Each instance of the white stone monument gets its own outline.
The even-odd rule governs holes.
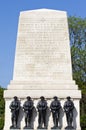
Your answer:
[[[48,106],[49,106],[51,102],[53,97],[55,96],[59,97],[62,106],[62,108],[67,96],[70,96],[73,100],[76,109],[74,112],[74,116],[73,125],[76,129],[77,130],[81,130],[80,125],[80,110],[79,103],[81,96],[81,91],[80,91],[72,78],[72,73],[71,60],[69,35],[68,28],[67,15],[65,11],[52,10],[48,9],[40,9],[36,10],[26,11],[20,12],[17,39],[14,67],[13,79],[8,86],[4,93],[5,103],[5,123],[4,130],[9,130],[11,125],[11,113],[9,107],[10,104],[13,99],[14,96],[18,96],[21,102],[21,106],[22,106],[27,96],[31,96],[34,101],[35,108],[40,97],[40,96],[44,96],[48,102]],[[20,129],[21,130],[22,130],[25,125],[23,111],[22,111],[20,115],[19,123]],[[63,114],[61,119],[59,125],[61,125],[61,130],[65,130],[63,129],[67,126],[65,114]],[[48,130],[50,130],[53,125],[52,117],[50,114],[48,125]],[[36,130],[38,125],[38,114],[35,118],[34,125],[34,130]]]

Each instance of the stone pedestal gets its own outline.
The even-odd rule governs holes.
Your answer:
[[[59,128],[55,128],[57,129],[50,129],[53,130],[62,130]]]
[[[14,67],[13,79],[8,86],[8,89],[4,91],[5,105],[5,123],[4,130],[8,130],[10,128],[11,124],[11,113],[9,107],[10,104],[13,99],[14,96],[18,96],[18,97],[21,102],[21,108],[19,118],[18,125],[20,128],[20,130],[24,130],[23,129],[25,125],[24,118],[24,113],[22,108],[23,104],[26,99],[27,96],[31,96],[34,102],[35,110],[34,115],[34,119],[32,123],[34,130],[36,130],[38,125],[38,113],[36,107],[40,96],[44,96],[46,99],[48,103],[48,107],[49,107],[53,97],[56,96],[58,97],[61,103],[62,108],[61,113],[59,124],[61,128],[61,130],[64,130],[67,125],[65,115],[63,111],[63,106],[67,96],[71,97],[74,103],[75,107],[74,112],[74,116],[73,125],[76,130],[81,130],[80,125],[80,110],[79,103],[81,96],[81,92],[73,79],[72,78],[71,56],[70,52],[69,37],[68,28],[67,17],[66,12],[46,9],[42,9],[38,10],[26,11],[20,13],[18,31],[16,49]],[[48,111],[47,120],[48,130],[50,130],[53,125],[53,123],[51,113],[49,108]]]
[[[80,91],[79,90],[77,94],[77,91],[71,90],[73,91],[66,91],[68,92],[60,90],[59,91],[57,90],[53,91],[52,89],[52,95],[51,97],[50,92],[49,94],[47,90],[44,94],[43,92],[42,95],[46,97],[48,103],[48,107],[50,107],[50,104],[52,100],[53,99],[51,98],[57,94],[58,98],[59,97],[61,104],[62,108],[63,108],[64,103],[66,101],[66,97],[68,96],[69,92],[72,96],[75,107],[74,111],[74,115],[73,124],[74,128],[78,128],[75,130],[81,130],[80,127],[80,117],[79,102]],[[40,96],[41,95],[41,91],[42,90],[38,91],[39,92],[35,91],[35,93],[37,92],[36,99],[33,91],[29,91],[25,90],[27,91],[23,90],[25,91],[22,90],[22,92],[17,90],[18,91],[16,91],[21,102],[21,105],[22,107],[25,100],[26,96],[31,95],[29,96],[33,97],[35,109],[37,106],[37,104]],[[6,90],[6,94],[9,95],[9,99],[6,100],[7,105],[6,106],[5,124],[6,124],[5,130],[6,130],[6,128],[9,129],[9,127],[11,124],[11,114],[9,108],[9,106],[12,100],[13,95],[15,95],[14,90],[13,91],[11,90],[8,94]],[[67,126],[65,112],[64,114],[63,110],[64,109],[61,109],[61,113],[60,118],[59,125],[61,128],[61,130],[65,130],[63,129]],[[23,129],[25,125],[24,118],[24,113],[21,107],[20,115],[19,119],[20,118],[18,123],[20,128],[22,128],[19,130],[23,130]],[[50,111],[48,108],[48,115],[47,119],[48,129],[50,130],[53,125],[52,116]],[[34,124],[33,122],[34,126],[33,125],[34,129],[35,130],[36,130],[38,126],[38,115],[37,108],[34,114]],[[61,94],[62,92],[62,96]],[[39,94],[40,94],[39,96],[38,94]],[[74,99],[73,97],[74,95]],[[24,96],[21,96],[22,95]],[[6,118],[7,117],[9,118]]]
[[[13,128],[15,129],[9,129],[12,130],[19,130],[21,129],[17,129]]]

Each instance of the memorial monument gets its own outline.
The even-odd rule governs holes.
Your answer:
[[[19,114],[18,127],[20,130],[24,130],[23,129],[25,125],[25,120],[23,108],[23,105],[26,100],[26,97],[30,96],[34,103],[35,109],[33,113],[32,126],[34,130],[38,129],[38,117],[37,104],[39,100],[39,99],[42,95],[47,101],[48,108],[47,111],[47,129],[49,130],[54,126],[53,122],[52,115],[49,108],[54,96],[57,96],[61,104],[60,116],[59,119],[58,126],[61,130],[65,130],[66,125],[67,127],[66,115],[64,112],[63,107],[66,100],[66,97],[70,96],[74,103],[73,118],[72,124],[75,130],[81,130],[80,125],[80,110],[79,103],[81,96],[81,92],[82,91],[78,90],[78,87],[72,77],[72,69],[71,60],[70,45],[68,27],[67,15],[65,11],[52,10],[48,9],[39,9],[37,10],[26,11],[20,12],[18,28],[17,39],[14,66],[13,79],[8,86],[4,93],[5,103],[5,121],[4,130],[9,130],[11,125],[11,113],[9,108],[10,104],[12,102],[14,95],[15,97],[16,95],[21,103],[20,113]]]

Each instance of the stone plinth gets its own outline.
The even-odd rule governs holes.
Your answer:
[[[28,128],[23,128],[23,130],[32,130],[34,129]],[[13,128],[8,129],[11,130],[20,130],[20,127],[19,129]]]
[[[11,128],[13,129],[8,129],[11,130],[21,130],[19,129]]]
[[[61,128],[52,129],[54,128],[50,129],[53,130],[61,130]]]
[[[11,130],[19,130],[21,129],[17,129],[13,128],[15,129],[8,129]]]
[[[18,97],[21,102],[21,110],[19,119],[18,124],[21,130],[23,130],[24,126],[25,126],[24,117],[24,113],[22,109],[23,104],[27,96],[31,96],[34,101],[34,105],[36,109],[37,103],[40,97],[40,96],[44,96],[46,99],[48,103],[48,107],[49,107],[53,97],[57,96],[61,102],[62,107],[62,109],[67,96],[71,96],[75,106],[74,115],[73,125],[76,130],[80,130],[80,114],[79,101],[81,97],[81,92],[73,79],[72,78],[71,56],[70,51],[68,25],[67,19],[67,15],[65,11],[60,11],[45,9],[38,9],[40,10],[25,11],[20,13],[18,29],[17,40],[15,56],[14,67],[13,79],[8,86],[8,89],[4,91],[5,105],[5,123],[4,130],[10,129],[9,128],[11,124],[11,113],[9,109],[9,106],[14,96],[18,96]],[[67,125],[66,122],[66,118],[64,113],[62,110],[60,119],[59,124],[61,126],[61,130],[64,130]],[[49,118],[48,116],[47,120],[48,126],[48,130],[50,130],[53,125],[52,117],[50,111],[48,111]],[[37,110],[36,110],[33,123],[34,130],[36,130],[38,125],[38,114]]]

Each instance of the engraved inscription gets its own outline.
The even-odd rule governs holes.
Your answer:
[[[58,13],[52,16],[53,15],[48,15],[48,17],[45,16],[47,16],[45,12],[43,15],[43,16],[38,14],[36,17],[32,15],[32,16],[28,14],[28,17],[21,15],[20,20],[18,34],[17,42],[17,46],[16,51],[17,49],[16,56],[17,54],[16,58],[15,63],[16,61],[16,73],[17,77],[19,75],[20,77],[21,73],[22,73],[23,77],[26,76],[36,76],[41,77],[39,76],[47,77],[60,74],[63,75],[62,73],[68,74],[71,73],[70,66],[70,57],[68,57],[69,53],[69,41],[67,24],[66,17],[62,17],[62,18],[57,16],[58,14]],[[18,74],[19,72],[20,74]]]

